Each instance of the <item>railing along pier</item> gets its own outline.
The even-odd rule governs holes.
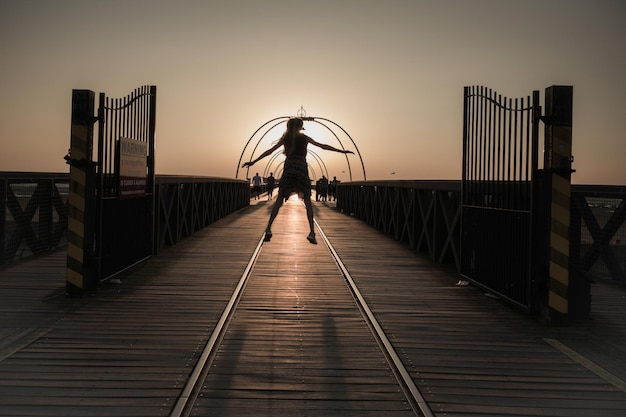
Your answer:
[[[343,183],[339,185],[337,208],[362,220],[394,239],[404,242],[416,251],[427,254],[430,258],[442,264],[450,264],[459,267],[460,236],[460,203],[461,181],[370,181]],[[0,264],[16,260],[66,245],[68,173],[12,172],[0,172],[0,179]],[[604,279],[626,284],[626,186],[572,185],[572,259],[578,259],[578,266],[589,279]],[[155,251],[172,244],[249,203],[250,191],[248,182],[240,180],[207,177],[161,176],[156,176],[157,216]]]

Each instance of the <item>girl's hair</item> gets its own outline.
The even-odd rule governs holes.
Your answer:
[[[295,151],[296,147],[295,140],[298,135],[303,127],[303,120],[299,118],[290,118],[287,122],[287,128],[282,137],[281,137],[284,147],[284,151],[285,155],[289,156]]]

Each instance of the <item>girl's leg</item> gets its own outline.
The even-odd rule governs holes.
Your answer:
[[[312,203],[310,199],[310,197],[305,196],[304,201],[307,212],[307,216],[309,224],[310,229],[310,233],[307,237],[307,238],[311,243],[316,244],[317,242],[315,236],[314,222],[313,219],[314,219],[313,212]]]
[[[306,209],[307,213],[307,217],[310,229],[310,234],[314,234],[315,230],[314,229],[314,220],[312,204],[310,197],[306,197],[304,198],[304,202]]]
[[[273,206],[268,223],[266,230],[266,232],[271,232],[271,227],[283,203],[283,198],[279,195]]]

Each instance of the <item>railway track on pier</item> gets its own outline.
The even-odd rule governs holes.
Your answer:
[[[335,249],[320,225],[316,222],[319,245],[291,243],[286,235],[283,241],[277,236],[270,242],[259,241],[230,299],[171,412],[170,417],[201,415],[252,415],[256,408],[259,415],[343,415],[376,415],[380,413],[397,415],[434,416],[430,409]],[[276,263],[288,260],[288,267],[278,275],[271,273]],[[311,250],[318,252],[299,263],[298,256]]]
[[[0,276],[3,349],[0,362],[0,415],[61,417],[95,415],[104,417],[189,415],[196,416],[307,416],[412,416],[429,413],[400,384],[380,339],[373,335],[341,268],[319,233],[319,245],[310,245],[305,239],[308,229],[301,204],[296,199],[285,205],[277,219],[272,242],[262,245],[259,239],[272,204],[263,200],[181,241],[114,285],[85,300],[65,299],[51,277],[65,277],[65,253],[51,254],[6,268]],[[360,220],[317,206],[316,217],[381,324],[434,415],[565,416],[624,416],[626,411],[623,363],[617,360],[624,338],[623,292],[614,286],[596,284],[595,320],[566,328],[548,328],[471,287],[456,287],[457,275],[393,242]],[[248,275],[236,305],[204,366],[196,367],[218,322],[243,274]]]

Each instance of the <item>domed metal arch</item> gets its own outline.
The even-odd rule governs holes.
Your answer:
[[[339,143],[342,149],[346,149],[341,141],[335,131],[324,122],[330,123],[340,129],[350,140],[355,149],[355,153],[359,156],[363,173],[363,179],[366,180],[366,173],[362,156],[355,142],[348,132],[341,126],[328,118],[307,116],[302,106],[298,113],[300,118],[304,121],[309,121],[317,123],[325,127],[335,138]],[[273,123],[261,136],[252,150],[250,159],[251,161],[260,143],[270,131],[279,125],[288,121],[292,116],[282,116],[270,120],[266,122],[257,129],[247,141],[241,153],[237,166],[235,178],[238,178],[239,171],[246,150],[256,135],[264,128]],[[323,160],[316,154],[309,149],[307,153],[313,155],[320,166],[321,171],[328,177],[328,172],[325,168],[325,163],[322,170]],[[266,165],[264,172],[267,173],[268,167],[281,153],[279,150],[276,154],[272,155],[270,161]],[[350,181],[352,181],[352,172],[349,157],[345,155],[349,173]],[[247,179],[250,167],[247,167],[246,174]]]
[[[326,176],[327,179],[329,175],[328,170],[322,158],[316,152],[309,150],[308,153],[312,155],[316,160],[320,169],[321,173]],[[316,175],[311,179],[315,180],[317,177]]]
[[[235,178],[239,178],[238,177],[239,170],[242,164],[242,160],[245,152],[248,146],[257,133],[262,129],[271,123],[281,119],[282,121],[276,123],[265,131],[261,136],[253,148],[252,153],[250,159],[250,161],[260,143],[267,134],[273,129],[277,126],[289,119],[290,117],[286,116],[282,116],[270,120],[265,123],[258,128],[257,129],[248,140],[245,145],[240,156],[237,166]],[[249,177],[248,173],[251,167],[247,167],[246,172],[246,178],[250,178]]]
[[[266,165],[263,173],[263,177],[268,177],[268,172],[271,172],[277,174],[274,176],[278,177],[279,173],[279,168],[284,164],[281,162],[279,163],[276,168],[272,170],[272,167],[276,159],[280,156],[280,152],[277,152],[270,156],[270,158]]]
[[[342,149],[346,149],[344,145],[335,132],[325,124],[319,121],[314,118],[311,118],[311,122],[312,121],[322,126],[328,130],[335,138],[340,144]],[[350,139],[354,146],[360,158],[363,169],[364,181],[366,177],[362,159],[359,151],[356,145],[348,133],[344,130],[338,125],[337,125]],[[352,181],[352,171],[350,162],[346,153],[345,157],[347,162],[350,181]],[[308,120],[309,118],[303,116],[303,120]],[[328,179],[328,171],[326,171],[326,176]],[[323,120],[328,120],[321,118],[317,118]],[[332,123],[334,122],[328,121]]]

